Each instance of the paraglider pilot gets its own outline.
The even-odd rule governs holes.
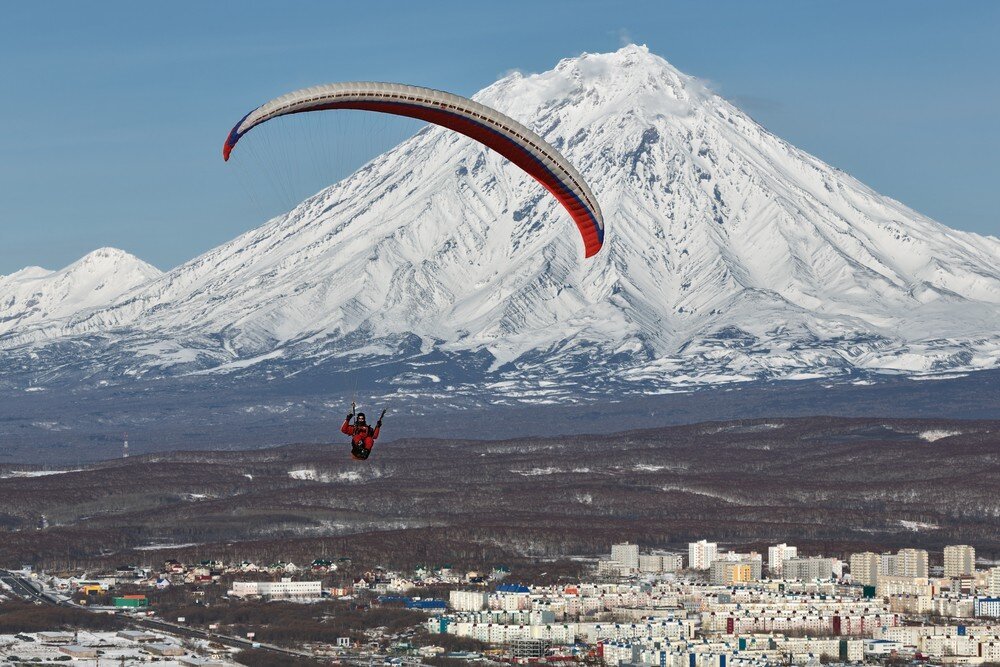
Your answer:
[[[352,412],[347,415],[341,428],[341,432],[351,437],[352,449],[351,454],[357,460],[366,460],[370,455],[375,441],[379,436],[384,410],[373,428],[367,424],[365,415],[362,411],[355,415],[352,403]],[[355,423],[351,423],[353,417]]]

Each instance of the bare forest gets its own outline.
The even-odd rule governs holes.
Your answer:
[[[0,565],[17,566],[25,563],[52,568],[160,561],[164,558],[310,562],[315,557],[349,557],[370,566],[402,567],[448,562],[456,565],[513,564],[603,553],[612,541],[627,539],[647,547],[671,547],[702,537],[751,546],[791,540],[806,552],[842,555],[857,549],[920,545],[934,551],[949,543],[970,543],[985,557],[1000,557],[1000,422],[829,417],[715,422],[612,434],[495,441],[451,440],[407,440],[379,443],[368,462],[352,461],[344,444],[303,445],[239,452],[184,451],[119,459],[60,473],[26,468],[0,470]]]

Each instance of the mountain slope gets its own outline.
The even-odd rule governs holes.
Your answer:
[[[6,276],[0,276],[0,335],[19,331],[36,324],[43,324],[77,315],[87,310],[109,305],[124,293],[161,275],[158,269],[121,250],[101,247],[59,271],[50,271],[37,267],[30,267]]]
[[[454,377],[461,387],[521,395],[549,379],[565,386],[550,393],[601,390],[610,383],[626,383],[645,391],[691,384],[881,372],[925,373],[1000,366],[1000,239],[952,230],[911,210],[770,134],[737,108],[642,47],[630,46],[611,54],[585,54],[538,75],[511,74],[475,96],[529,125],[565,154],[589,180],[608,221],[605,250],[585,262],[574,227],[553,199],[520,170],[467,139],[432,126],[291,211],[86,315],[10,330],[0,341],[13,355],[49,340],[101,342],[91,364],[125,373],[227,372],[285,374],[319,363],[374,365],[397,359],[410,364],[387,379],[391,384],[434,385],[442,376],[425,364],[465,358],[467,375]]]

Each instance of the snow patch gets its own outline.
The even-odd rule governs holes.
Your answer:
[[[143,546],[135,547],[134,550],[145,551],[151,551],[165,549],[175,549],[199,546],[200,543],[156,543]]]
[[[927,530],[936,530],[940,528],[940,526],[936,524],[904,520],[900,520],[899,523],[905,529],[916,532]]]
[[[934,442],[941,439],[963,434],[961,431],[938,429],[922,431],[918,436],[919,438],[928,442]]]
[[[0,476],[0,478],[29,478],[58,475],[84,471],[84,469],[68,469],[66,470],[33,470],[11,471]]]
[[[358,483],[382,477],[382,470],[375,468],[367,468],[364,473],[356,470],[339,471],[333,472],[318,471],[312,468],[289,471],[288,475],[292,478],[304,481],[314,481],[324,483]]]
[[[547,467],[543,468],[537,467],[526,470],[511,470],[516,474],[524,476],[543,476],[557,474],[565,472],[565,470],[557,467]]]

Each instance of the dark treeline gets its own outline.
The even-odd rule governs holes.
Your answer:
[[[112,630],[118,628],[118,622],[114,617],[104,614],[95,614],[71,608],[39,605],[18,601],[0,602],[0,634],[14,634],[24,632],[38,632],[42,631],[83,629],[92,630]]]
[[[234,660],[240,664],[249,667],[317,667],[329,664],[328,660],[314,659],[276,654],[270,651],[262,649],[244,649],[234,656]]]

